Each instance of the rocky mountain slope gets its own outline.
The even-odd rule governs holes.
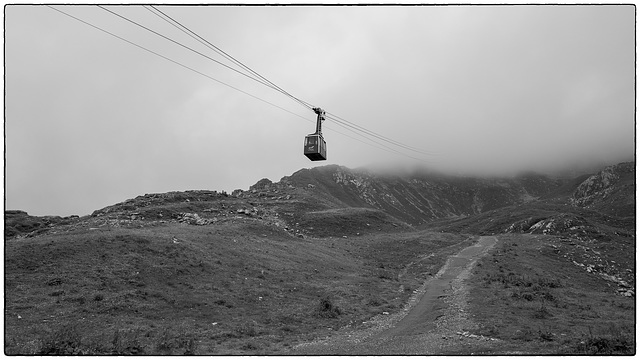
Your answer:
[[[19,210],[5,211],[5,354],[279,354],[299,343],[333,334],[338,329],[368,329],[370,318],[397,314],[420,286],[443,266],[447,257],[474,243],[477,235],[496,235],[498,246],[471,283],[487,285],[470,293],[470,304],[496,295],[494,283],[501,282],[501,300],[479,305],[475,315],[483,315],[484,336],[502,338],[509,349],[566,349],[580,353],[616,351],[623,354],[635,349],[627,328],[633,328],[635,285],[635,163],[624,163],[572,180],[529,174],[512,178],[476,179],[421,172],[390,175],[333,166],[304,169],[275,182],[263,178],[248,189],[225,192],[196,190],[142,195],[79,217],[36,217]],[[624,335],[615,339],[570,333],[577,313],[582,324],[607,333],[609,325],[624,322]],[[517,321],[501,324],[494,316],[509,311]],[[551,323],[559,326],[557,330],[539,330]],[[562,324],[544,320],[563,318]]]
[[[592,176],[573,179],[557,179],[542,175],[528,174],[512,178],[477,178],[459,177],[418,171],[402,175],[379,174],[362,169],[353,170],[342,166],[332,165],[300,170],[275,182],[263,178],[247,190],[236,190],[231,194],[214,191],[189,191],[160,194],[146,194],[93,212],[91,216],[49,217],[33,217],[21,211],[5,211],[5,237],[40,234],[55,228],[63,229],[83,224],[88,226],[125,225],[138,221],[161,223],[178,222],[203,225],[226,221],[239,217],[250,217],[257,221],[278,226],[294,235],[339,236],[345,226],[361,234],[372,229],[403,228],[427,224],[444,219],[462,219],[484,214],[510,206],[525,208],[530,204],[554,200],[566,200],[567,206],[592,210],[602,214],[628,219],[635,216],[635,164],[625,163],[611,166]],[[530,215],[512,223],[511,232],[515,227],[524,231],[535,225]],[[491,233],[506,231],[507,227],[503,229],[491,228]]]
[[[488,234],[532,234],[547,235],[551,243],[551,251],[561,256],[571,264],[603,279],[615,288],[616,292],[628,297],[635,296],[635,259],[627,253],[635,251],[636,231],[635,192],[635,163],[622,163],[614,166],[610,166],[595,174],[570,181],[540,200],[524,204],[511,205],[463,219],[443,220],[431,223],[431,228],[446,232]]]
[[[299,185],[307,184],[328,206],[339,207],[369,207],[381,210],[410,224],[415,225],[441,218],[473,215],[509,205],[526,203],[546,194],[562,185],[562,181],[535,174],[524,175],[514,178],[465,178],[425,172],[418,172],[402,175],[382,175],[363,170],[353,170],[343,167],[334,165],[301,170],[288,177],[284,177],[281,182]]]
[[[626,217],[635,216],[635,208],[636,204],[635,197],[635,163],[622,163],[617,165],[607,167],[601,171],[589,177],[580,184],[573,193],[571,199],[571,204],[577,206],[595,210],[603,213],[621,217]]]

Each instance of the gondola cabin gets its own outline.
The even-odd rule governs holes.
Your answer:
[[[313,110],[317,115],[316,132],[305,137],[304,148],[304,155],[313,161],[326,160],[326,143],[322,135],[321,127],[322,123],[325,119],[325,111],[320,108],[313,108]]]
[[[304,148],[304,155],[308,157],[312,161],[326,160],[326,143],[321,134],[310,134],[305,137]]]

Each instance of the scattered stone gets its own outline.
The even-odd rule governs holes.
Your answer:
[[[244,191],[241,189],[237,189],[233,191],[232,192],[232,196],[237,197],[238,197],[242,195]]]
[[[623,288],[620,288],[616,290],[618,294],[627,297],[633,297],[635,296],[635,292],[632,290],[627,289]]]
[[[196,213],[180,213],[177,217],[178,222],[184,223],[192,225],[197,225],[201,226],[211,224],[213,221],[210,219],[206,219],[202,218]]]

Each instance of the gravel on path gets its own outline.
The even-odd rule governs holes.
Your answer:
[[[465,283],[477,261],[489,251],[497,242],[497,238],[493,236],[483,236],[473,245],[448,258],[445,264],[436,275],[428,279],[416,290],[403,309],[397,313],[377,315],[365,323],[366,329],[355,329],[348,327],[338,330],[335,335],[295,346],[288,354],[309,355],[439,355],[449,353],[458,353],[462,349],[472,346],[488,348],[502,340],[472,334],[479,327],[470,317],[468,311],[468,302],[469,290]]]

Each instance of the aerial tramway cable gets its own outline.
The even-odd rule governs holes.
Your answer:
[[[71,18],[121,40],[157,56],[209,79],[217,82],[239,92],[282,110],[309,122],[314,122],[305,117],[259,97],[226,83],[172,59],[147,48],[99,27],[79,18],[49,5],[46,5],[50,8]],[[331,128],[332,131],[349,138],[367,145],[381,149],[381,148],[367,142]],[[392,151],[396,150],[390,149]]]
[[[290,94],[235,58],[202,37],[156,7],[152,5],[149,6],[165,17],[163,19],[207,46],[211,49],[252,73],[273,86],[272,87],[285,95],[300,103],[307,108],[312,109],[310,103],[304,101]],[[349,121],[334,114],[329,113],[328,119],[332,120],[351,131],[359,131],[396,146],[425,155],[434,155],[434,153],[421,150],[414,147],[408,146],[384,136],[376,133]]]
[[[287,109],[247,92],[204,73],[161,54],[124,38],[109,31],[101,28],[77,17],[56,8],[50,5],[45,5],[48,7],[56,11],[96,29],[121,40],[166,60],[189,70],[209,79],[217,82],[230,88],[268,104],[312,123],[312,121]]]
[[[131,23],[148,31],[169,41],[191,51],[195,53],[219,64],[229,69],[253,80],[261,83],[266,86],[273,87],[262,80],[257,79],[251,76],[206,55],[198,51],[179,42],[159,33],[158,32],[147,27],[120,14],[119,14],[100,5],[96,5],[100,8],[118,17]]]
[[[195,39],[204,44],[217,53],[245,69],[261,79],[270,85],[270,87],[276,90],[298,102],[305,107],[312,109],[312,105],[290,94],[277,85],[258,73],[229,54],[205,39],[193,31],[153,5],[148,5],[147,9],[151,8],[165,17],[163,18],[156,13],[155,14],[175,27],[186,33]]]
[[[138,23],[99,5],[97,5],[101,8],[144,29],[175,43],[211,60],[244,75],[289,97],[298,102],[309,109],[312,109],[308,102],[303,101],[285,91],[281,88],[258,73],[205,39],[165,13],[153,6],[150,6],[165,17],[164,20],[183,31],[202,43],[204,42],[209,48],[259,77],[261,79],[257,79],[230,67],[195,50],[165,36]],[[434,155],[433,153],[427,152],[416,148],[408,146],[364,128],[334,114],[329,114],[328,118],[337,123],[340,123],[353,132],[358,131],[404,149],[419,153],[425,155]]]
[[[313,121],[308,119],[303,116],[293,112],[247,92],[210,76],[170,58],[156,52],[133,42],[113,33],[99,27],[77,17],[49,5],[46,6],[56,11],[96,29],[130,44],[173,63],[219,83],[237,91],[273,106],[298,117],[306,121],[314,123]],[[333,129],[332,130],[342,135],[371,146],[373,145]]]
[[[198,35],[163,12],[152,6],[155,10],[161,13],[169,19],[180,26],[191,33],[196,37],[207,43],[209,48],[247,70],[259,78],[255,77],[231,67],[200,52],[180,43],[123,16],[98,5],[102,9],[114,15],[138,26],[180,46],[253,80],[281,93],[289,97],[308,109],[314,110],[310,103],[304,101],[290,94],[250,68]],[[426,152],[416,148],[406,145],[374,132],[340,117],[334,114],[329,113],[325,118],[363,138],[380,146],[377,146],[353,137],[333,129],[330,130],[352,139],[382,150],[389,151],[420,161],[425,161],[392,148],[371,138],[376,138],[385,142],[403,149],[413,151],[425,155],[434,155],[434,153]],[[197,70],[124,38],[47,4],[48,7],[85,24],[110,35],[162,58],[233,89],[301,118],[306,121],[313,122],[302,116],[270,102],[210,76]],[[168,22],[170,20],[163,19]]]
[[[349,127],[362,132],[386,142],[387,142],[399,147],[415,152],[425,155],[436,155],[432,152],[427,152],[398,142],[394,140],[374,132],[358,125],[350,122],[334,114],[328,113],[327,118],[333,120],[334,122],[341,123]]]

